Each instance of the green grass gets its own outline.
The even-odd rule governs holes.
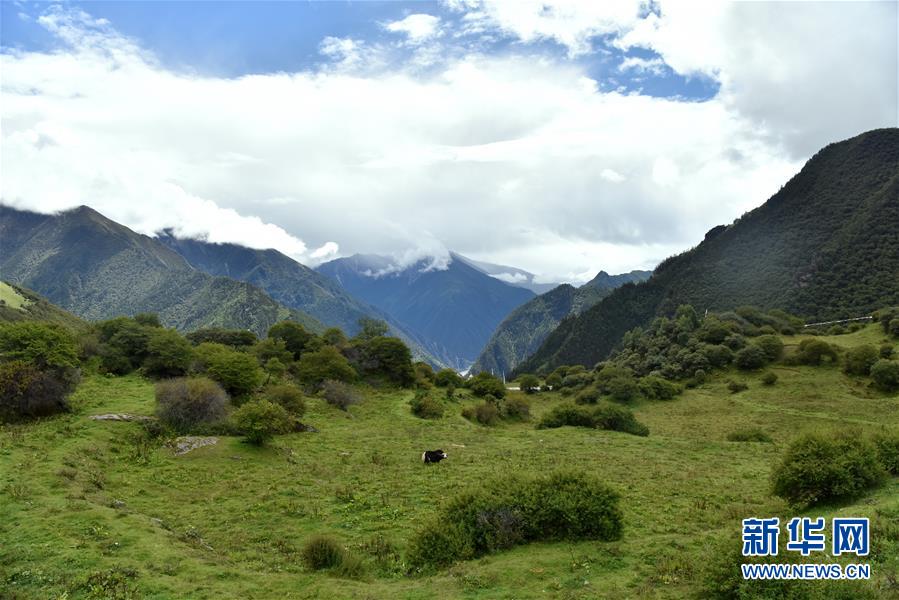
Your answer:
[[[112,411],[153,414],[153,385],[135,376],[120,378],[88,377],[75,394],[73,414],[0,430],[0,598],[93,598],[86,582],[90,574],[115,568],[129,570],[121,584],[144,598],[679,598],[697,595],[713,541],[739,541],[741,518],[798,514],[768,493],[768,473],[785,446],[803,428],[855,425],[872,431],[884,425],[899,426],[899,398],[872,391],[864,378],[847,377],[838,368],[772,367],[779,379],[775,386],[762,386],[759,373],[724,372],[672,401],[635,403],[636,418],[650,426],[650,437],[575,428],[535,430],[532,423],[561,400],[556,394],[532,395],[532,422],[486,428],[461,418],[462,403],[449,403],[445,418],[422,421],[409,412],[410,392],[367,392],[365,401],[344,413],[314,398],[304,419],[321,432],[281,436],[269,447],[255,448],[234,437],[176,458],[167,447],[140,445],[136,423],[90,421],[88,415]],[[621,542],[533,544],[458,565],[430,577],[408,577],[400,560],[377,560],[364,550],[380,536],[402,553],[413,532],[435,512],[436,503],[463,488],[513,472],[544,473],[560,467],[581,468],[600,475],[621,493],[626,529]],[[814,516],[870,516],[873,521],[873,582],[856,584],[888,598],[895,597],[899,547],[899,481],[895,478],[852,505],[825,507],[799,513]],[[305,571],[299,557],[304,541],[315,533],[331,534],[364,560],[367,573],[361,580]],[[774,443],[728,443],[727,434],[751,426],[769,433]],[[882,341],[874,326],[830,340],[843,346]],[[431,467],[420,464],[422,449],[446,449],[450,459]],[[725,387],[729,379],[748,382],[749,390],[733,395]]]
[[[11,286],[5,282],[0,281],[0,300],[10,307],[19,310],[30,304],[29,300],[20,294]]]

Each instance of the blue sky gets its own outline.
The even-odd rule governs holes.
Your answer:
[[[450,29],[461,22],[463,15],[438,2],[390,2],[368,1],[294,2],[96,1],[65,3],[110,22],[119,32],[136,40],[170,69],[223,77],[234,77],[250,74],[315,70],[328,59],[320,53],[320,42],[327,37],[363,39],[370,43],[396,42],[397,35],[384,29],[383,24],[399,20],[410,14],[427,14],[438,16]],[[568,59],[565,46],[553,40],[536,40],[525,45],[513,35],[492,32],[489,40],[463,37],[458,42],[465,44],[475,43],[486,54],[527,54],[570,61],[581,66],[605,89],[616,89],[658,97],[676,97],[697,101],[707,100],[717,94],[718,82],[703,75],[681,76],[662,63],[653,72],[621,71],[617,69],[627,57],[658,61],[658,54],[648,49],[634,48],[624,51],[609,43],[609,35],[595,35],[590,40],[593,52]],[[47,3],[3,1],[0,43],[4,49],[51,51],[61,48],[60,42],[36,21],[47,9]],[[401,61],[405,58],[401,49],[395,59]]]
[[[697,2],[686,0],[587,2],[580,0],[445,0],[441,2],[108,2],[28,3],[0,1],[0,171],[0,203],[47,213],[85,204],[144,234],[172,227],[179,235],[279,250],[309,265],[358,252],[390,254],[403,264],[456,252],[477,260],[527,269],[542,282],[587,282],[601,269],[614,274],[648,267],[699,242],[711,227],[732,221],[769,198],[821,147],[864,131],[897,124],[897,2]]]

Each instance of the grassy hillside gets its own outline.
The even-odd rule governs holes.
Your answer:
[[[864,315],[899,298],[899,194],[899,129],[880,129],[823,148],[775,196],[731,225],[712,228],[698,247],[662,262],[648,281],[635,286],[627,284],[578,317],[561,324],[521,369],[531,371],[572,363],[592,365],[606,357],[627,330],[646,323],[658,315],[671,315],[679,304],[692,304],[699,312],[729,310],[745,304],[768,309],[779,308],[817,321]]]
[[[157,313],[165,324],[184,330],[215,326],[249,329],[261,334],[277,321],[291,318],[318,332],[324,328],[320,322],[306,314],[277,303],[255,286],[223,277],[213,277],[193,268],[179,255],[152,238],[138,234],[85,206],[56,215],[38,215],[0,206],[0,268],[5,279],[30,288],[45,296],[52,302],[86,319],[95,320],[144,312]]]
[[[727,371],[667,402],[637,402],[634,413],[652,430],[649,438],[582,428],[535,430],[533,421],[561,401],[554,392],[532,396],[532,422],[484,428],[457,416],[469,399],[450,405],[445,418],[425,421],[411,415],[407,403],[413,392],[365,392],[365,400],[345,413],[312,398],[304,420],[321,431],[280,436],[272,447],[254,448],[233,437],[177,458],[167,447],[146,443],[136,423],[91,421],[87,416],[108,412],[153,413],[152,384],[137,377],[89,377],[75,394],[76,413],[0,429],[0,588],[8,598],[91,597],[194,598],[683,598],[700,594],[707,567],[720,559],[718,542],[740,543],[740,519],[752,516],[866,516],[872,518],[872,582],[818,585],[827,597],[896,598],[899,569],[899,478],[852,503],[797,513],[769,494],[768,476],[784,445],[804,429],[853,425],[868,431],[899,426],[899,398],[872,391],[867,379],[846,376],[838,367],[771,367],[780,376],[776,386],[761,386],[758,374]],[[621,542],[550,543],[521,546],[424,577],[405,576],[401,557],[411,536],[435,511],[438,504],[458,491],[510,473],[542,473],[561,467],[581,468],[598,475],[621,493],[626,528]],[[298,557],[305,539],[319,531],[331,534],[364,559],[366,573],[358,580],[305,571]],[[874,324],[854,334],[819,338],[845,347],[886,341]],[[728,443],[728,433],[758,426],[770,435],[774,443]],[[419,461],[422,449],[445,448],[450,459],[430,468]],[[748,391],[731,395],[724,382],[731,379],[748,383]],[[801,337],[784,337],[789,350]]]
[[[496,373],[509,373],[535,351],[564,318],[577,315],[594,305],[622,284],[645,281],[652,272],[636,270],[622,275],[610,275],[602,271],[591,281],[578,288],[564,284],[538,296],[512,311],[497,328],[471,369],[475,373],[485,371]]]
[[[74,331],[84,330],[88,324],[72,314],[57,307],[41,296],[25,288],[0,281],[0,323],[20,321],[42,321],[55,323],[65,326]]]

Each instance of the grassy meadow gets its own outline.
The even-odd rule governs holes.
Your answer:
[[[87,376],[72,398],[73,413],[0,430],[0,598],[410,598],[677,598],[701,596],[705,567],[717,559],[721,542],[738,546],[743,517],[864,516],[872,518],[872,581],[839,586],[847,598],[863,591],[881,598],[899,598],[899,479],[894,478],[852,504],[795,511],[769,493],[769,473],[786,444],[801,431],[820,427],[899,428],[899,397],[874,391],[868,378],[848,377],[837,367],[771,366],[778,383],[763,387],[759,373],[717,372],[703,385],[666,402],[639,401],[633,405],[637,418],[651,428],[649,437],[582,428],[534,429],[539,416],[563,400],[555,392],[532,395],[530,422],[484,427],[461,418],[461,407],[474,401],[462,391],[440,420],[421,420],[407,406],[414,392],[365,390],[365,400],[345,413],[313,397],[302,420],[320,431],[279,436],[269,446],[255,447],[230,437],[182,456],[143,435],[139,423],[90,420],[88,416],[111,412],[152,415],[155,403],[153,383],[134,375],[122,377]],[[545,473],[558,468],[582,469],[598,475],[620,492],[626,527],[621,542],[529,544],[425,576],[408,575],[402,557],[409,539],[445,499],[461,490],[510,473]],[[365,574],[353,579],[304,569],[298,555],[305,539],[316,533],[330,533],[365,561]],[[879,327],[872,325],[856,333],[820,338],[845,347],[886,341]],[[756,427],[770,434],[773,443],[729,443],[727,434]],[[450,457],[439,465],[422,465],[422,450],[444,448]],[[726,387],[729,380],[746,382],[750,389],[733,395]],[[788,352],[801,338],[785,337]]]

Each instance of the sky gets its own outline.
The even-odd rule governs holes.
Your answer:
[[[529,1],[453,0],[438,2],[32,2],[0,1],[0,203],[47,213],[85,204],[144,234],[172,227],[178,235],[279,250],[310,266],[356,252],[391,254],[401,265],[458,252],[474,259],[527,269],[544,282],[585,282],[601,269],[613,273],[648,267],[697,244],[710,227],[735,220],[770,197],[822,146],[899,121],[896,2]]]

